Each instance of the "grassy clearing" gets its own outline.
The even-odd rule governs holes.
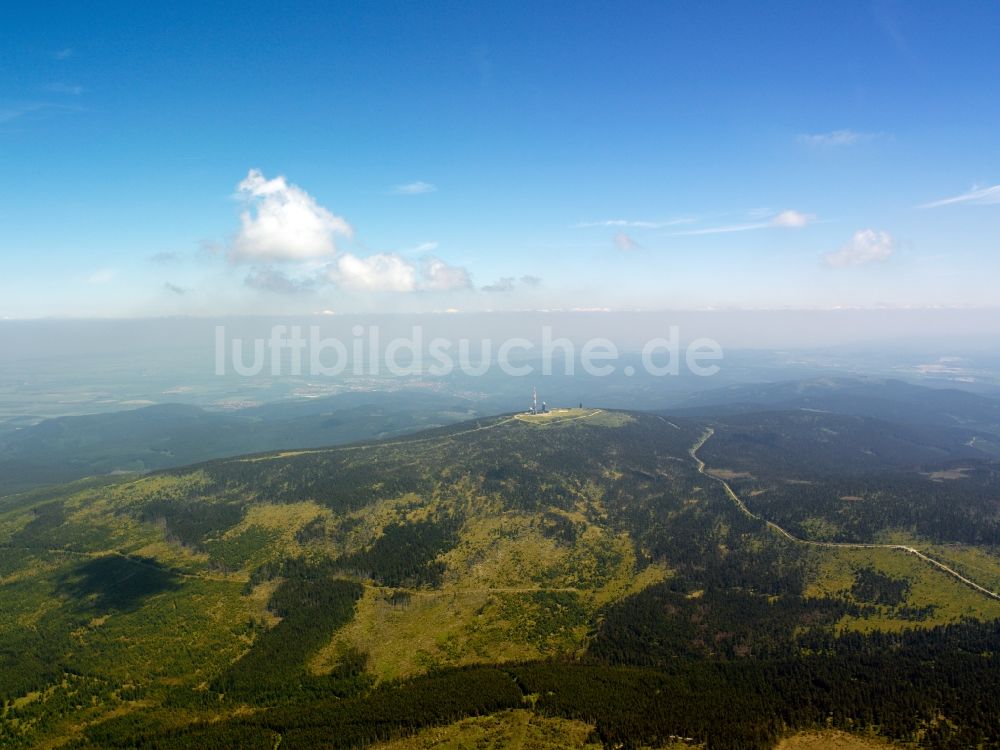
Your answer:
[[[546,413],[532,414],[518,414],[514,418],[521,422],[541,426],[546,426],[575,421],[580,421],[593,426],[619,427],[634,421],[630,415],[619,412],[609,412],[599,409],[564,408],[566,409],[554,409]]]
[[[471,718],[446,726],[426,729],[411,737],[373,746],[373,750],[483,750],[507,748],[530,748],[538,750],[599,750],[601,743],[587,742],[593,728],[589,725],[578,721],[542,717],[528,710],[521,709],[502,712],[488,716]]]
[[[481,717],[470,718],[445,726],[425,729],[410,737],[372,746],[372,750],[506,750],[510,748],[521,750],[600,750],[603,746],[593,735],[593,726],[581,721],[545,717],[527,709],[515,709]],[[690,750],[701,745],[679,743],[657,746],[656,750]],[[638,750],[655,750],[645,746],[640,746]],[[845,746],[843,750],[853,750],[853,746]]]
[[[962,544],[932,544],[903,532],[895,532],[885,536],[888,543],[901,544],[911,546],[922,551],[979,584],[994,591],[1000,591],[1000,558],[996,550]]]
[[[209,554],[209,563],[231,571],[250,571],[267,561],[281,557],[293,557],[303,553],[303,546],[297,539],[298,532],[312,522],[324,522],[333,517],[330,511],[312,502],[300,502],[278,505],[256,504],[249,507],[242,521],[217,538],[209,540],[206,544]]]
[[[827,731],[803,732],[784,739],[777,745],[776,750],[889,750],[893,748],[901,748],[905,746],[875,737],[861,736],[833,730]]]
[[[961,584],[951,577],[915,557],[896,550],[882,549],[842,549],[816,549],[817,564],[816,573],[806,590],[806,596],[831,596],[851,599],[851,590],[860,569],[870,567],[887,576],[908,581],[910,585],[904,601],[898,607],[876,606],[873,611],[862,617],[844,616],[837,626],[840,631],[870,632],[875,630],[896,631],[917,627],[931,627],[941,624],[958,622],[965,618],[988,620],[1000,617],[1000,604]],[[927,608],[927,615],[917,620],[906,614],[906,610],[919,610]]]
[[[537,516],[514,513],[478,516],[464,524],[458,544],[439,558],[445,563],[444,584],[438,589],[392,589],[370,585],[358,605],[354,621],[338,632],[310,664],[313,673],[331,672],[346,645],[368,653],[370,670],[380,681],[418,674],[435,667],[485,662],[504,662],[580,652],[585,646],[588,630],[598,608],[664,579],[670,572],[662,565],[638,570],[632,540],[587,522],[585,513],[570,513],[575,526],[572,542],[547,536]]]
[[[1000,591],[1000,558],[990,552],[983,549],[966,545],[950,545],[928,545],[922,548],[927,554],[939,560],[979,584],[994,591]]]
[[[197,685],[207,680],[240,654],[246,645],[241,637],[251,613],[252,602],[241,596],[241,583],[209,580],[189,580],[176,590],[151,597],[138,609],[92,620],[88,626],[74,632],[74,655],[78,661],[102,675],[128,683],[145,684],[156,683]]]

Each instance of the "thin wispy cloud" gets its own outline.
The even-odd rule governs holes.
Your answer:
[[[15,106],[0,107],[0,123],[5,123],[10,122],[29,113],[38,109],[39,105],[13,105]]]
[[[0,107],[0,124],[10,122],[34,113],[38,113],[47,110],[70,110],[75,108],[69,106],[46,102],[22,102]]]
[[[985,187],[975,187],[965,193],[955,196],[930,202],[919,207],[926,209],[963,203],[979,205],[987,205],[1000,203],[1000,185]]]
[[[815,222],[815,216],[792,210],[786,210],[775,215],[766,221],[744,223],[727,225],[675,232],[674,236],[691,236],[732,233],[765,229],[778,228],[786,229],[793,228],[801,228]]]
[[[581,222],[572,226],[572,228],[625,228],[648,229],[658,229],[685,224],[693,223],[695,219],[687,217],[682,217],[673,219],[658,221],[647,221],[637,220],[615,219],[599,221]]]
[[[694,236],[731,233],[755,230],[767,228],[771,226],[769,223],[745,223],[743,224],[737,224],[712,227],[694,230],[690,230],[672,233],[676,236]]]
[[[74,52],[73,48],[68,47],[59,50],[53,53],[53,58],[57,60],[64,60],[68,59],[72,56]]]
[[[436,186],[430,183],[422,181],[413,181],[415,182],[397,185],[392,188],[392,193],[396,195],[416,195],[436,192]]]
[[[32,115],[43,117],[45,112],[79,112],[82,108],[71,104],[57,104],[53,102],[18,102],[0,107],[0,125]]]
[[[439,243],[436,241],[425,241],[411,247],[405,248],[399,252],[404,255],[417,255],[429,253],[434,251],[439,247]]]
[[[83,94],[85,90],[82,86],[78,85],[56,82],[48,84],[44,87],[45,91],[52,93],[76,96]]]
[[[914,70],[919,70],[920,62],[902,29],[901,11],[904,11],[904,6],[894,7],[896,3],[881,2],[873,4],[873,13],[876,24],[883,32],[902,59]]]
[[[829,148],[854,145],[874,139],[877,135],[873,133],[858,132],[848,129],[842,129],[824,133],[806,134],[800,134],[796,137],[799,142],[814,148]]]
[[[183,295],[187,293],[187,289],[177,285],[169,282],[164,282],[164,288],[168,291],[176,295]]]

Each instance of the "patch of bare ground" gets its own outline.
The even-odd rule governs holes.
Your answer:
[[[745,471],[734,471],[726,469],[708,469],[707,473],[718,478],[726,480],[743,479],[752,478],[752,474]]]
[[[951,481],[965,479],[972,468],[968,467],[958,468],[936,471],[924,475],[933,481]]]
[[[784,739],[777,745],[776,750],[889,750],[906,747],[880,738],[855,735],[844,732],[832,730],[802,732]]]

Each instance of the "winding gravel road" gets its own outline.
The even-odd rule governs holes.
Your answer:
[[[915,556],[945,573],[963,584],[992,599],[1000,601],[1000,594],[972,581],[944,563],[915,548],[906,545],[892,544],[827,542],[803,539],[794,535],[779,525],[752,512],[735,492],[726,480],[706,471],[706,464],[696,454],[715,433],[713,428],[707,428],[706,431],[692,447],[689,452],[697,467],[699,473],[721,484],[730,498],[744,514],[751,518],[765,523],[775,532],[795,543],[819,547],[865,549],[888,549],[907,553]]]

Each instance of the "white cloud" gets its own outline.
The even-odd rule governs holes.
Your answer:
[[[64,48],[53,53],[53,58],[57,60],[65,60],[71,57],[74,52],[73,48]]]
[[[863,133],[844,129],[824,133],[812,134],[801,134],[797,137],[800,142],[812,147],[821,148],[827,148],[853,145],[873,139],[875,135],[871,133]]]
[[[327,267],[324,274],[325,280],[342,288],[357,291],[382,292],[452,291],[471,287],[471,280],[467,269],[451,265],[438,258],[429,256],[421,261],[419,272],[415,264],[395,253],[383,253],[361,257],[348,253],[339,257],[335,263]]]
[[[622,251],[630,251],[640,249],[642,246],[626,233],[619,233],[614,236],[613,241],[616,248]]]
[[[739,232],[766,228],[771,225],[768,223],[748,223],[746,224],[729,225],[677,232],[676,231],[675,236],[693,236],[717,234]]]
[[[429,241],[427,242],[423,242],[411,248],[407,248],[401,252],[408,253],[418,254],[431,252],[437,249],[439,245],[439,243],[435,241]]]
[[[339,252],[335,242],[338,236],[351,237],[354,231],[347,222],[318,204],[310,195],[281,176],[269,180],[258,170],[250,170],[237,189],[248,205],[241,214],[240,230],[229,245],[227,256],[230,262],[254,265],[244,280],[246,287],[286,294],[304,292],[329,283],[346,290],[365,292],[451,291],[471,287],[471,279],[467,270],[426,254],[437,248],[437,242],[424,242],[405,252],[426,255],[421,261],[411,260],[398,253],[378,253],[366,256]],[[402,192],[415,193],[433,190],[426,182],[399,187]],[[169,254],[162,254],[155,260],[165,263],[172,259]]]
[[[434,192],[438,189],[433,184],[422,181],[415,181],[410,183],[402,184],[394,186],[392,190],[393,194],[400,195],[416,195]]]
[[[692,236],[740,232],[772,228],[780,228],[785,229],[805,227],[814,222],[817,217],[792,210],[786,210],[772,216],[769,220],[713,227],[675,232],[675,236]]]
[[[360,291],[382,291],[403,292],[414,291],[417,287],[417,272],[414,266],[399,255],[392,253],[383,253],[362,258],[347,252],[327,269],[327,279],[342,288]]]
[[[843,268],[887,261],[895,250],[895,241],[888,232],[866,229],[855,232],[850,241],[836,251],[828,253],[824,256],[825,263],[832,268]]]
[[[331,256],[336,253],[335,235],[352,237],[352,227],[342,218],[336,216],[320,205],[304,190],[287,182],[282,175],[268,181],[259,170],[252,169],[237,188],[248,204],[241,216],[241,226],[229,249],[228,258],[234,263],[299,261]]]
[[[599,221],[583,222],[574,225],[573,228],[610,228],[614,227],[646,229],[656,229],[691,223],[695,221],[695,219],[685,217],[659,221],[649,221],[616,219]]]
[[[77,107],[46,102],[23,102],[6,107],[0,108],[0,123],[9,122],[24,116],[35,113],[42,113],[48,111],[75,111]]]
[[[985,187],[975,187],[965,193],[952,197],[935,201],[922,205],[921,208],[932,208],[955,204],[966,203],[981,205],[995,204],[1000,203],[1000,185]]]
[[[435,257],[428,257],[423,260],[421,271],[422,279],[421,288],[430,291],[448,291],[471,288],[471,281],[468,271],[463,268],[450,265]]]
[[[773,227],[800,228],[806,226],[811,223],[814,219],[811,215],[805,214],[792,210],[786,210],[778,214],[771,219],[769,223]]]

